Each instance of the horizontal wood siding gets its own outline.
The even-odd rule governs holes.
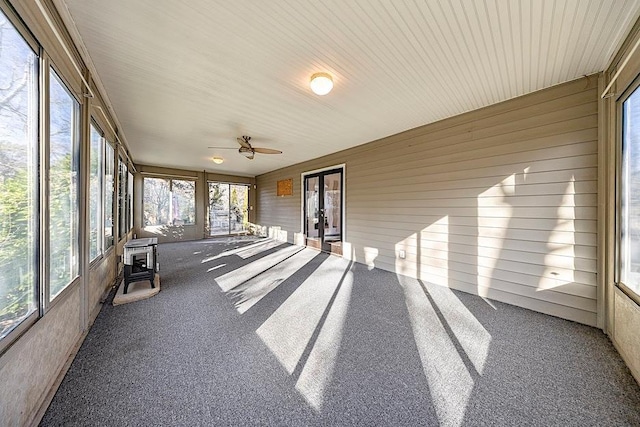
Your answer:
[[[345,163],[346,210],[345,241],[351,245],[352,252],[344,255],[376,267],[591,325],[596,325],[597,138],[597,78],[591,76],[320,158],[257,177],[257,223],[282,231],[290,242],[301,232],[301,173]],[[294,196],[276,197],[277,180],[293,178]],[[400,259],[400,250],[406,252],[406,258]]]

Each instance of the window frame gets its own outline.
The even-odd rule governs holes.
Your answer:
[[[638,75],[621,94],[616,100],[616,128],[615,183],[615,196],[614,233],[615,237],[614,260],[614,281],[616,286],[626,295],[636,303],[640,305],[640,293],[633,289],[622,281],[623,255],[622,247],[623,243],[622,237],[624,220],[623,199],[624,188],[623,190],[623,169],[625,153],[624,152],[624,129],[625,125],[624,104],[637,90],[640,91],[640,75]]]
[[[41,72],[42,80],[45,84],[43,91],[46,102],[42,106],[45,110],[42,120],[44,126],[41,139],[41,163],[44,168],[42,172],[42,186],[41,207],[44,207],[41,217],[42,242],[45,252],[41,252],[42,260],[41,272],[43,280],[42,291],[42,307],[41,311],[42,316],[53,307],[57,301],[64,300],[66,295],[81,281],[82,275],[82,235],[80,228],[82,222],[80,217],[81,213],[80,206],[81,201],[82,167],[81,153],[83,144],[82,131],[82,102],[70,88],[64,77],[57,69],[46,53],[42,53],[43,58]],[[76,246],[77,270],[69,282],[55,295],[51,297],[51,279],[50,275],[51,255],[51,236],[49,230],[51,216],[50,207],[50,150],[51,144],[50,113],[51,73],[54,73],[63,88],[74,102],[77,107],[75,114],[76,123],[71,129],[75,132],[73,136],[74,142],[78,144],[73,148],[73,154],[76,158],[78,163],[76,190],[77,197],[76,210],[76,215],[78,219],[77,227]]]
[[[105,214],[106,180],[106,140],[103,131],[95,120],[91,119],[89,123],[90,135],[88,142],[89,160],[89,170],[87,182],[89,188],[87,200],[90,206],[92,194],[91,191],[91,157],[92,145],[91,131],[95,129],[96,133],[100,136],[98,151],[100,155],[98,167],[99,189],[97,222],[96,239],[98,247],[96,256],[91,258],[91,226],[90,209],[87,210],[88,245],[88,260],[90,266],[103,258],[107,249],[105,246]]]
[[[105,138],[104,151],[104,155],[105,161],[103,185],[104,185],[103,204],[103,232],[102,236],[104,249],[104,255],[116,245],[116,240],[115,231],[117,214],[116,203],[117,198],[116,179],[116,146],[106,139]],[[111,193],[111,238],[109,244],[107,241],[106,228],[104,222],[106,221],[107,215],[106,198],[110,191]],[[111,166],[112,177],[111,182],[111,189],[107,188],[107,163]],[[109,157],[109,149],[111,154]]]
[[[173,191],[173,181],[186,181],[193,182],[194,190],[193,204],[194,212],[194,219],[193,223],[178,225],[181,227],[193,227],[198,224],[196,212],[197,210],[197,188],[198,178],[196,177],[179,176],[175,175],[167,176],[169,175],[147,174],[143,173],[141,201],[141,228],[145,229],[148,227],[172,227],[177,226],[170,223],[149,225],[145,224],[145,220],[144,216],[145,212],[145,191],[146,185],[145,183],[147,179],[160,179],[168,181],[169,192],[170,196]],[[172,205],[169,201],[169,210],[168,217],[171,218],[172,210]]]
[[[44,232],[42,220],[43,198],[44,187],[41,177],[42,171],[42,143],[41,138],[44,113],[47,107],[43,100],[47,91],[43,74],[44,56],[43,49],[13,9],[6,3],[0,1],[0,13],[4,14],[7,20],[30,48],[34,55],[35,91],[33,111],[36,115],[34,132],[36,136],[34,141],[36,145],[33,149],[36,156],[34,169],[34,201],[36,214],[33,237],[34,253],[33,265],[34,271],[34,294],[35,310],[10,329],[4,336],[0,337],[0,357],[43,315],[43,293],[42,256],[44,243],[42,237]]]

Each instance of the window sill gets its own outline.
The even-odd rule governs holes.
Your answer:
[[[640,295],[630,288],[622,283],[617,283],[616,286],[619,289],[629,298],[636,304],[640,307]]]

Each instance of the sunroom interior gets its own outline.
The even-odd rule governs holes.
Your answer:
[[[640,1],[415,2],[209,2],[150,2],[58,0],[0,0],[0,420],[3,425],[38,425],[101,309],[122,279],[124,244],[136,238],[157,238],[160,245],[244,235],[324,251],[348,261],[578,323],[603,331],[636,381],[640,381],[640,95]],[[312,74],[328,73],[334,88],[326,95],[315,95],[308,86]],[[242,141],[246,135],[255,151],[248,156]]]

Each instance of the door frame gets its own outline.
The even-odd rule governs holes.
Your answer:
[[[344,243],[346,238],[346,164],[342,163],[309,171],[301,172],[300,189],[300,210],[301,214],[300,225],[300,232],[304,237],[304,244],[306,247],[305,218],[305,177],[337,169],[342,169],[341,211],[341,242]]]

